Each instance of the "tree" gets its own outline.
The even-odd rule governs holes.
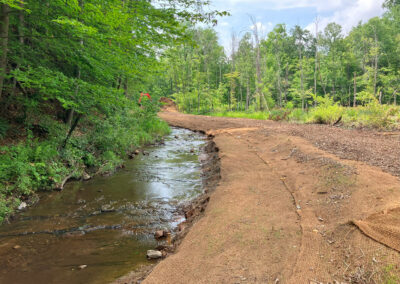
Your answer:
[[[262,82],[261,65],[260,44],[260,37],[258,23],[255,22],[254,18],[250,18],[253,24],[252,29],[254,39],[255,49],[255,55],[256,77],[256,93],[259,99],[259,106],[260,110],[264,110],[265,106],[269,111],[268,103],[267,105],[264,95],[262,91]]]
[[[254,79],[255,75],[254,73],[255,67],[254,62],[255,62],[254,58],[255,56],[253,48],[251,42],[251,33],[246,33],[243,37],[239,43],[239,47],[236,56],[237,63],[236,66],[238,71],[240,75],[241,86],[244,85],[246,90],[245,109],[248,110],[250,106],[252,85],[254,84]]]

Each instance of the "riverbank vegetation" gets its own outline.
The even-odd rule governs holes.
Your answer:
[[[197,46],[183,44],[170,49],[166,61],[167,67],[164,85],[169,86],[168,94],[175,99],[181,111],[191,113],[263,119],[286,120],[307,123],[342,123],[352,126],[386,128],[391,129],[400,127],[400,110],[397,105],[400,88],[400,3],[388,0],[384,2],[385,11],[384,16],[373,18],[354,27],[346,36],[339,24],[330,23],[323,30],[319,30],[317,19],[314,27],[315,33],[297,26],[289,30],[283,23],[276,26],[263,38],[259,27],[255,22],[250,29],[239,37],[233,33],[229,54],[218,44],[218,37],[212,29],[202,28],[192,28],[189,33],[195,38]]]
[[[162,70],[160,60],[165,50],[189,40],[186,29],[195,22],[214,23],[215,17],[226,13],[204,9],[208,1],[175,0],[171,1],[94,1],[90,0],[44,1],[0,0],[1,29],[0,93],[0,221],[38,190],[60,188],[68,178],[77,178],[98,173],[112,172],[126,158],[128,153],[141,145],[151,142],[169,131],[168,126],[157,117],[158,103],[162,91],[154,82]],[[137,103],[141,91],[151,93],[152,101],[143,102],[140,108]]]

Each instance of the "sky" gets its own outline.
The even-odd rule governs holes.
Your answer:
[[[212,0],[211,8],[230,12],[231,16],[219,19],[218,24],[215,28],[219,36],[220,44],[224,46],[225,50],[229,53],[231,49],[231,36],[233,31],[239,37],[251,30],[253,25],[251,19],[252,17],[265,37],[273,28],[276,24],[284,23],[289,29],[296,25],[306,28],[315,34],[315,20],[318,16],[319,27],[319,31],[323,30],[328,23],[335,22],[341,25],[345,34],[349,32],[353,26],[357,25],[360,21],[365,22],[369,19],[383,14],[382,4],[385,0]]]

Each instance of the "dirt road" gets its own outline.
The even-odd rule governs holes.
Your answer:
[[[220,150],[222,179],[212,195],[203,217],[193,226],[176,252],[158,264],[143,283],[332,283],[336,282],[356,283],[400,283],[400,209],[400,181],[395,175],[400,175],[399,136],[366,131],[346,130],[331,127],[311,125],[293,125],[273,122],[186,115],[173,112],[161,113],[162,118],[172,125],[202,131],[214,136],[214,140]]]

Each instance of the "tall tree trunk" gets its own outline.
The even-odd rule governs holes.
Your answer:
[[[258,34],[256,33],[257,34],[256,45],[256,74],[257,80],[256,87],[256,91],[259,97],[259,101],[260,109],[262,112],[264,109],[264,101],[265,99],[261,91],[261,86],[262,82],[261,77],[261,72],[260,55],[260,51],[258,38]],[[266,104],[267,109],[268,109],[268,105]]]
[[[75,111],[75,110],[71,108],[71,109],[68,110],[67,123],[66,121],[67,125],[70,127],[71,135],[74,128],[75,130],[76,124],[75,126],[74,127],[72,123]],[[81,71],[80,66],[77,66],[77,83],[75,89],[75,97],[77,97],[79,92],[80,85],[79,82],[81,78]],[[79,3],[82,10],[84,5],[83,0],[79,1]],[[80,41],[80,45],[83,50],[83,48],[84,42],[82,38]],[[66,137],[65,144],[63,147],[64,148],[66,144],[70,134]],[[76,122],[76,123],[77,124],[80,118],[80,116],[78,116]]]
[[[70,127],[69,131],[62,145],[62,149],[64,149],[66,147],[67,143],[71,136],[73,132],[77,126],[82,116],[81,114],[78,114],[75,119],[73,123]]]
[[[261,65],[260,46],[260,42],[257,24],[255,20],[252,17],[253,29],[253,33],[255,41],[256,47],[256,56],[255,60],[256,66],[256,92],[259,97],[259,100],[260,110],[263,111],[265,106],[269,112],[269,108],[261,89],[262,82],[261,73]]]
[[[247,82],[246,91],[246,112],[249,108],[250,94],[250,83],[248,78]]]
[[[280,73],[278,70],[277,78],[277,82],[279,93],[278,101],[279,105],[279,107],[282,107],[282,95],[281,80]]]
[[[318,60],[318,25],[319,21],[318,16],[315,21],[316,31],[315,37],[316,41],[315,52],[315,60],[314,77],[314,94],[316,97],[317,93],[317,78]],[[315,101],[314,103],[316,103]]]
[[[19,41],[21,45],[21,49],[23,48],[24,42],[24,12],[22,9],[19,13],[18,20],[19,18],[18,33]],[[12,91],[12,96],[15,96],[16,92],[17,81],[15,77],[13,78]],[[16,68],[17,71],[20,67],[20,62],[18,62]],[[20,3],[20,7],[22,8],[24,7],[24,3]],[[20,54],[20,59],[18,60],[22,60],[22,54]]]
[[[235,70],[235,55],[236,39],[236,35],[233,33],[232,32],[231,39],[231,46],[232,44],[231,49],[232,47],[231,52],[232,68],[232,70],[230,71],[234,72]]]
[[[219,81],[221,84],[222,80],[222,70],[221,63],[219,63]]]
[[[243,109],[242,107],[243,93],[243,85],[242,78],[241,76],[240,89],[240,111],[244,110]]]
[[[199,114],[200,106],[200,93],[199,82],[197,85],[197,111]]]
[[[124,95],[127,96],[128,94],[128,80],[127,76],[125,76],[123,85],[124,91]]]
[[[10,9],[8,5],[6,4],[1,4],[1,26],[0,30],[1,44],[1,52],[2,52],[0,60],[0,99],[1,99],[3,92],[4,80],[6,73],[7,63],[8,45],[9,23],[10,18],[9,17]]]
[[[288,79],[289,81],[289,73],[288,64],[286,64],[285,77],[285,81],[284,96],[284,100],[286,104],[287,100],[287,92],[289,84],[288,81],[289,83]]]
[[[281,79],[281,67],[280,60],[277,54],[275,56],[277,63],[278,67],[277,74],[277,83],[279,92],[278,103],[281,108],[282,106],[282,96]]]
[[[322,77],[321,70],[320,61],[318,61],[318,70],[320,77],[321,86],[323,90],[325,97],[326,95],[326,84],[323,83],[323,79]]]
[[[377,38],[376,28],[374,26],[374,37],[375,49],[374,66],[374,96],[378,95],[377,94],[377,83],[378,65],[378,56],[379,50]]]
[[[303,66],[302,53],[300,49],[300,57],[299,55],[300,63],[301,81],[301,91],[302,107],[303,112],[305,108],[304,88],[304,84],[303,79],[304,81],[303,74]]]
[[[351,105],[351,84],[349,84],[348,89],[348,98],[347,107],[350,107]]]
[[[357,91],[356,78],[356,72],[354,72],[354,86],[353,101],[353,107],[356,107],[356,95]]]
[[[397,104],[397,91],[396,89],[393,93],[394,103],[395,107]]]

